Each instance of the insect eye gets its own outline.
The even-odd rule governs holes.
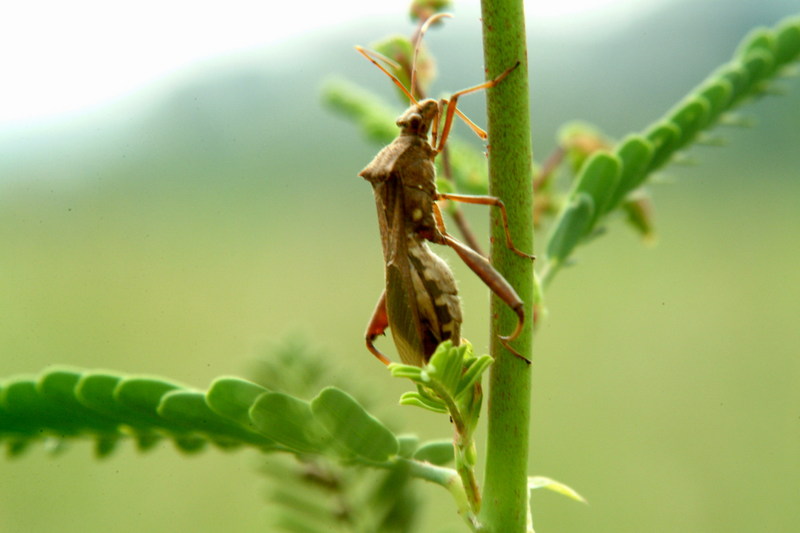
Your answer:
[[[403,128],[414,130],[418,130],[423,122],[422,118],[418,113],[413,113],[404,115],[397,120],[396,125]]]

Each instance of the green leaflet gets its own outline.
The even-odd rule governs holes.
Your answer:
[[[126,376],[103,371],[85,371],[75,387],[75,397],[84,406],[115,420],[131,429],[135,436],[138,448],[142,451],[152,448],[163,438],[156,430],[158,424],[152,419],[145,420],[141,413],[116,401],[115,392],[119,384]]]
[[[465,370],[461,376],[457,387],[455,391],[454,395],[457,400],[461,399],[466,394],[470,394],[476,383],[480,383],[483,374],[494,361],[490,355],[486,354],[473,358],[470,353],[470,357],[464,361]]]
[[[749,53],[742,61],[744,67],[748,74],[748,90],[755,92],[761,92],[764,88],[759,83],[773,73],[776,67],[773,54],[757,49]]]
[[[374,462],[383,462],[398,453],[398,441],[394,434],[379,421],[363,409],[353,397],[339,389],[332,387],[328,387],[322,391],[311,401],[311,411],[317,420],[334,440],[338,444],[352,454]]]
[[[419,445],[419,437],[412,434],[405,434],[403,435],[397,435],[398,446],[398,450],[397,454],[401,457],[408,458],[412,457]]]
[[[4,418],[8,426],[4,425],[0,435],[18,435],[23,438],[36,437],[43,426],[63,435],[75,434],[79,429],[69,419],[62,410],[44,397],[36,390],[37,379],[32,376],[15,376],[5,381],[0,392],[0,406],[5,413]]]
[[[621,162],[615,155],[603,152],[595,152],[582,167],[573,191],[570,196],[574,197],[581,194],[586,194],[591,198],[594,208],[591,220],[583,232],[587,234],[594,228],[601,214],[603,214],[610,203],[620,180]]]
[[[192,453],[202,450],[207,443],[206,439],[196,434],[191,424],[184,421],[166,421],[158,414],[158,408],[164,396],[172,391],[183,389],[180,385],[161,378],[134,376],[121,380],[114,391],[114,399],[125,407],[129,409],[134,422],[147,425],[153,425],[171,434],[177,447],[185,452]]]
[[[710,115],[711,107],[707,100],[701,96],[692,95],[682,102],[672,114],[670,114],[667,120],[679,128],[681,135],[677,143],[676,149],[685,146],[693,140],[698,132],[708,124],[708,118]]]
[[[444,404],[437,400],[433,400],[428,396],[419,392],[412,392],[410,391],[402,394],[399,403],[402,405],[416,406],[437,413],[446,414],[448,411]]]
[[[778,65],[783,65],[796,59],[800,53],[800,17],[795,17],[786,20],[776,29],[775,46],[775,57]]]
[[[718,119],[721,114],[727,108],[732,97],[733,89],[731,83],[726,79],[717,79],[711,81],[700,90],[698,95],[706,99],[709,106],[707,121],[702,127],[705,128],[714,124]]]
[[[81,379],[75,386],[75,395],[77,400],[85,406],[112,417],[120,418],[120,411],[128,412],[114,400],[114,392],[124,377],[119,375],[103,372],[83,372]]]
[[[556,223],[547,243],[547,257],[553,268],[562,264],[589,229],[595,212],[594,202],[588,194],[580,193],[572,198]]]
[[[739,58],[745,63],[752,54],[757,54],[762,55],[767,58],[772,67],[778,64],[774,61],[776,49],[775,37],[771,29],[760,27],[762,28],[756,28],[750,31],[740,44],[733,56]],[[764,72],[764,75],[771,74],[774,69],[770,69],[768,72]]]
[[[528,488],[530,492],[537,489],[545,489],[566,496],[571,499],[587,504],[587,500],[576,491],[567,485],[547,477],[541,476],[532,476],[528,478]]]
[[[126,377],[120,380],[113,392],[113,400],[125,408],[130,421],[135,425],[162,427],[165,423],[158,414],[157,410],[163,396],[167,393],[182,388],[177,384],[157,378],[135,376],[133,377]]]
[[[7,441],[9,456],[17,456],[24,452],[34,440],[47,436],[65,438],[89,433],[96,437],[95,452],[98,457],[108,456],[115,448],[119,440],[118,421],[108,418],[81,405],[74,396],[74,388],[80,377],[80,371],[60,368],[48,371],[39,378],[24,376],[8,379],[0,388],[0,438]],[[60,442],[52,451],[63,450],[65,442]]]
[[[748,74],[741,64],[737,63],[729,63],[721,68],[719,72],[713,75],[730,83],[732,91],[731,94],[731,99],[729,103],[729,109],[734,106],[737,102],[745,96],[748,88]]]
[[[322,453],[330,449],[330,437],[315,419],[309,403],[286,394],[275,392],[267,392],[260,395],[250,410],[250,418],[257,431],[264,436],[298,453]]]
[[[211,410],[224,417],[238,422],[240,425],[254,429],[249,415],[249,411],[252,405],[261,394],[269,390],[249,381],[233,377],[220,377],[213,381],[206,395],[206,401]]]
[[[423,368],[421,384],[424,384],[427,379],[433,379],[438,381],[450,395],[457,400],[465,393],[472,390],[476,384],[480,382],[483,373],[491,364],[493,360],[490,355],[475,356],[471,344],[464,342],[454,348],[451,343],[445,342],[440,345],[432,356],[427,367]]]
[[[357,124],[368,139],[379,144],[387,144],[392,141],[397,134],[397,128],[394,124],[394,112],[382,101],[355,84],[340,80],[328,81],[322,90],[323,102],[329,108],[353,120]]]
[[[83,405],[76,396],[76,389],[83,375],[82,371],[71,369],[58,368],[50,369],[40,376],[37,385],[38,392],[46,399],[56,404],[61,408],[70,411],[70,419],[72,423],[80,426],[82,430],[90,429],[99,433],[105,432],[112,434],[117,433],[119,423]]]
[[[454,458],[454,449],[452,440],[439,440],[427,442],[420,446],[414,454],[413,458],[419,461],[428,462],[435,465],[442,466],[453,462]]]
[[[197,391],[175,390],[165,394],[162,398],[157,411],[160,416],[167,420],[189,427],[194,431],[198,431],[206,434],[219,444],[226,447],[247,442],[259,446],[269,446],[274,444],[267,439],[215,413],[207,404],[205,394]]]
[[[615,154],[622,163],[618,184],[606,206],[606,213],[616,209],[628,194],[639,187],[646,179],[646,173],[654,151],[651,142],[639,135],[628,135],[615,150]]]
[[[443,389],[455,397],[458,390],[463,371],[464,356],[467,346],[463,345],[458,347],[451,347],[448,349],[437,349],[431,357],[428,363],[422,370],[421,378],[422,384],[428,381],[437,381]]]
[[[18,435],[28,433],[27,429],[22,418],[9,412],[4,405],[4,401],[3,399],[6,394],[4,387],[7,385],[4,383],[0,383],[0,439],[8,439]]]
[[[654,151],[649,167],[648,172],[653,172],[659,168],[668,161],[680,145],[680,141],[682,137],[682,132],[678,126],[669,122],[661,122],[652,126],[645,134],[648,141],[652,143]]]

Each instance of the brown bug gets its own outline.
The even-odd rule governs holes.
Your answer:
[[[518,63],[493,80],[454,93],[449,100],[417,99],[378,60],[391,61],[357,46],[361,54],[386,74],[409,98],[411,105],[396,121],[401,133],[393,142],[381,150],[359,174],[373,185],[386,268],[386,288],[380,298],[366,331],[367,349],[387,365],[389,361],[374,345],[375,338],[390,328],[401,359],[405,363],[420,366],[426,362],[440,342],[449,339],[458,344],[460,340],[461,313],[454,278],[447,264],[429,249],[426,241],[450,246],[493,292],[514,310],[518,317],[516,329],[509,336],[500,336],[500,340],[509,351],[521,357],[508,343],[520,335],[524,322],[524,305],[514,289],[483,256],[448,235],[437,201],[451,200],[499,207],[501,211],[508,247],[523,258],[534,258],[514,248],[510,235],[505,207],[499,199],[491,196],[477,196],[439,193],[436,188],[434,159],[444,148],[456,113],[484,140],[487,135],[456,108],[459,96],[496,86],[517,67]],[[420,30],[419,40],[431,23],[449,14],[440,14],[429,18]],[[412,65],[412,87],[414,87],[414,69]],[[440,136],[438,127],[443,120]]]

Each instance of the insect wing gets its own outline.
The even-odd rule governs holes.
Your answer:
[[[425,348],[422,337],[422,329],[413,286],[411,280],[408,262],[403,265],[391,264],[387,266],[386,273],[386,303],[390,329],[396,347],[401,360],[406,364],[421,366],[426,362]]]
[[[387,230],[384,239],[386,266],[386,307],[390,329],[401,360],[405,363],[420,366],[425,363],[425,351],[422,336],[422,328],[408,255],[408,238],[405,219],[402,183],[397,180],[388,180],[382,187],[382,203],[387,207],[384,211],[384,222]]]

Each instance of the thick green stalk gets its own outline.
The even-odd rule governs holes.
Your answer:
[[[533,249],[531,144],[529,109],[527,54],[522,0],[482,0],[482,11],[485,65],[488,79],[495,77],[519,61],[521,65],[497,86],[487,90],[490,194],[502,199],[508,210],[511,234],[517,247],[527,253]],[[515,328],[516,316],[504,302],[492,296],[492,351],[495,361],[491,368],[488,408],[488,431],[486,473],[483,503],[480,518],[486,530],[495,533],[521,533],[525,531],[528,496],[527,481],[530,415],[531,369],[525,361],[504,349],[497,339],[499,334],[509,334]],[[494,209],[492,220],[492,262],[511,284],[525,303],[526,322],[524,331],[514,344],[518,352],[530,360],[532,351],[531,336],[533,285],[533,263],[516,255],[506,247],[499,213]]]

